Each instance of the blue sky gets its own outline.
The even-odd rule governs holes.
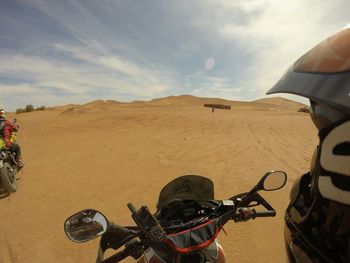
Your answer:
[[[0,106],[11,111],[29,104],[51,106],[72,103],[84,103],[97,99],[108,99],[122,101],[145,100],[172,95],[189,94],[202,97],[217,97],[235,100],[253,100],[263,98],[266,92],[279,78],[290,64],[313,46],[340,29],[350,23],[350,2],[346,0],[230,0],[200,0],[196,1],[186,0],[179,1],[153,0],[134,1],[128,0],[21,0],[1,0],[0,5]]]

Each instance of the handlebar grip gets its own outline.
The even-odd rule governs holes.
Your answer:
[[[255,211],[255,217],[272,217],[276,216],[276,211],[272,210],[268,210],[268,211],[259,212]]]
[[[109,223],[109,227],[108,232],[115,234],[122,235],[127,235],[136,234],[136,231],[134,230],[129,229],[125,227],[120,226],[110,221]]]

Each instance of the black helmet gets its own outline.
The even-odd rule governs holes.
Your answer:
[[[4,110],[2,109],[0,109],[0,119],[6,119],[6,114]]]
[[[281,93],[289,93],[306,97],[319,103],[323,103],[350,115],[350,28],[345,28],[331,37],[322,42],[305,54],[292,65],[283,76],[266,94]]]
[[[310,172],[304,175],[294,183],[291,193],[291,199],[285,215],[286,226],[285,231],[285,239],[290,262],[350,262],[350,27],[342,30],[319,44],[304,55],[293,64],[279,81],[269,90],[266,94],[281,93],[289,93],[302,96],[310,99],[310,114],[314,123],[319,131],[320,143],[315,151]]]

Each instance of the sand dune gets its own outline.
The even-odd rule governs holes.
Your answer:
[[[66,238],[63,229],[63,221],[70,215],[85,208],[97,208],[117,224],[133,224],[126,204],[131,201],[137,206],[147,204],[153,212],[160,189],[170,180],[184,174],[199,174],[209,177],[214,181],[216,198],[222,199],[250,189],[264,173],[270,170],[285,170],[289,176],[288,185],[281,191],[261,193],[277,211],[278,216],[239,224],[229,223],[225,228],[227,236],[222,232],[218,237],[225,250],[228,262],[284,262],[285,255],[283,240],[283,213],[288,201],[291,184],[296,177],[308,169],[313,149],[317,142],[316,131],[307,114],[295,112],[301,104],[281,99],[274,99],[255,102],[241,102],[185,96],[177,96],[153,100],[124,103],[112,101],[97,101],[81,105],[68,105],[41,112],[35,112],[15,115],[22,127],[18,136],[23,152],[25,167],[21,173],[17,192],[0,200],[0,262],[94,262],[97,251],[98,240],[82,244],[74,244]],[[233,110],[217,110],[212,114],[210,108],[203,107],[203,103],[219,103],[231,105]],[[134,262],[130,259],[123,262]]]
[[[297,109],[302,108],[307,105],[301,103],[286,99],[279,97],[275,97],[271,98],[266,98],[254,101],[253,102],[257,104],[261,104],[268,105],[273,108],[283,110],[299,110]]]

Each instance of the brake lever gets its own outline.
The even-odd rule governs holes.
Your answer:
[[[118,262],[122,260],[130,255],[130,249],[125,248],[125,249],[108,258],[104,260],[104,252],[108,249],[112,247],[115,251],[139,235],[139,231],[134,231],[136,230],[126,228],[110,223],[110,227],[109,231],[102,235],[99,246],[98,254],[96,262],[99,263],[113,263]],[[125,236],[123,239],[123,235]]]
[[[256,193],[253,195],[257,198],[256,200],[252,200],[252,201],[256,201],[260,204],[265,208],[270,211],[272,210],[274,211],[273,207],[260,195],[260,194]]]
[[[243,193],[230,198],[231,199],[234,201],[237,207],[248,207],[261,205],[268,210],[274,210],[271,206],[259,193],[256,192],[248,195],[246,194],[248,193]],[[255,201],[258,204],[250,205],[250,204]]]

